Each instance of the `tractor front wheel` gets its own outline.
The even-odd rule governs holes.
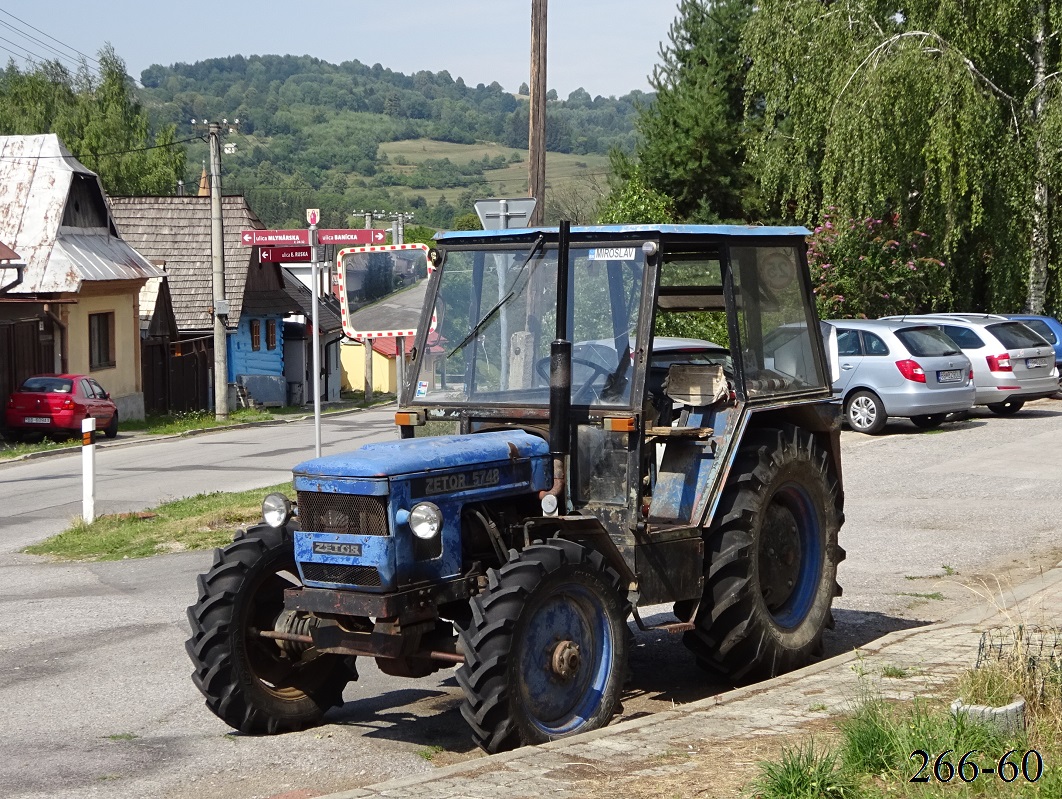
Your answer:
[[[228,725],[247,734],[271,734],[298,730],[318,724],[326,710],[342,703],[342,692],[348,680],[356,677],[339,656],[318,653],[312,646],[260,636],[262,630],[306,635],[308,619],[284,610],[284,589],[300,586],[291,538],[282,530],[262,524],[240,533],[232,544],[215,551],[212,569],[198,577],[199,601],[187,609],[192,633],[185,646],[194,664],[193,680],[205,697],[207,706]]]
[[[548,543],[532,545],[521,552],[511,551],[509,560],[499,569],[488,572],[488,589],[472,599],[472,624],[460,631],[459,646],[467,659],[456,674],[466,699],[461,712],[472,729],[475,742],[490,754],[524,744],[537,744],[605,726],[616,712],[626,674],[628,632],[626,619],[629,609],[620,579],[599,554],[571,541],[552,539]]]

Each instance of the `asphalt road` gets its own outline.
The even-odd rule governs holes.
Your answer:
[[[385,677],[367,663],[323,728],[268,739],[236,735],[206,710],[189,677],[191,667],[182,649],[188,630],[183,610],[195,597],[195,575],[209,567],[210,553],[182,553],[129,562],[60,564],[18,553],[23,546],[60,530],[80,511],[80,460],[75,454],[0,466],[0,608],[6,623],[0,642],[0,702],[6,716],[0,728],[0,795],[7,797],[247,799],[303,791],[302,797],[367,784],[476,755],[457,710],[461,697],[448,670],[419,681]],[[879,437],[842,433],[847,519],[841,539],[849,554],[839,573],[846,592],[835,604],[838,627],[827,639],[828,655],[865,643],[890,630],[936,620],[976,601],[981,579],[992,589],[1013,579],[1059,559],[1055,509],[1062,487],[1062,402],[1046,399],[1007,419],[976,411],[970,419],[927,434],[900,420]],[[285,481],[293,464],[312,455],[312,424],[241,429],[100,451],[98,513],[144,509],[166,499],[211,490],[240,490]],[[707,683],[675,636],[639,632],[632,656],[632,680],[624,697],[624,719],[711,694],[726,687]],[[325,419],[324,436],[326,454],[395,435],[389,409]]]

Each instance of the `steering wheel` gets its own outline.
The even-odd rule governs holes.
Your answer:
[[[571,361],[573,366],[578,365],[587,367],[592,370],[589,377],[573,394],[573,401],[582,397],[585,392],[590,391],[594,397],[598,396],[598,391],[591,386],[599,376],[607,376],[612,373],[608,368],[594,362],[581,358],[572,356]],[[536,371],[548,384],[550,377],[550,357],[545,357],[536,364]]]

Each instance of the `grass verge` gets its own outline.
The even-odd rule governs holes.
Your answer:
[[[1028,701],[1025,732],[1007,732],[952,714],[946,700],[921,698],[902,703],[867,694],[858,702],[854,711],[838,723],[840,735],[831,746],[820,746],[812,739],[784,748],[779,759],[760,764],[758,777],[746,788],[745,795],[759,799],[884,799],[888,797],[1019,797],[1023,799],[1062,798],[1062,666],[1055,664],[1045,670],[1028,668],[1029,660],[1019,657],[988,663],[965,674],[950,690],[968,704],[1004,706],[1020,694]]]
[[[144,557],[171,552],[214,548],[232,542],[234,529],[256,523],[261,517],[261,503],[264,496],[274,490],[292,494],[291,482],[269,487],[234,493],[217,492],[199,495],[166,503],[146,512],[117,514],[98,517],[90,525],[79,519],[65,531],[25,549],[28,554],[47,555],[66,560],[115,560]]]

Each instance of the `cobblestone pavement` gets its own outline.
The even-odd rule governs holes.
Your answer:
[[[327,799],[361,799],[365,797],[417,797],[421,799],[518,799],[522,797],[645,797],[661,795],[736,796],[739,788],[699,784],[696,791],[675,790],[689,773],[689,780],[698,779],[696,753],[723,751],[731,755],[756,749],[748,744],[761,737],[794,741],[796,734],[830,726],[830,720],[849,709],[869,684],[880,695],[900,699],[933,694],[934,687],[952,681],[975,663],[982,630],[1016,623],[1062,625],[1062,562],[1053,569],[1017,587],[991,596],[971,596],[971,608],[950,621],[894,632],[863,647],[775,679],[575,737],[441,768],[435,771],[330,795]],[[887,666],[890,673],[907,673],[900,680],[881,676]]]

